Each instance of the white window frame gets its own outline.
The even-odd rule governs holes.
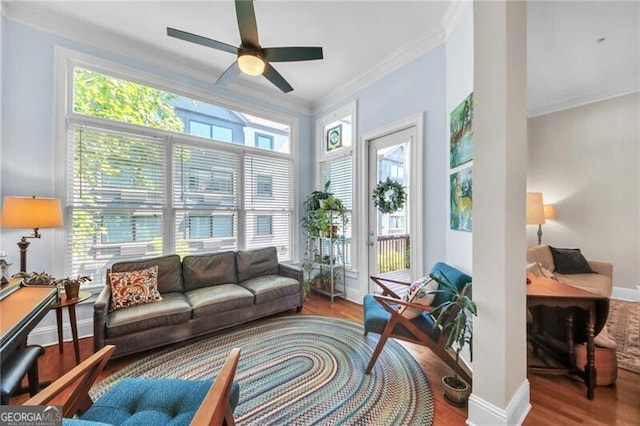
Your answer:
[[[358,216],[356,185],[357,171],[356,145],[357,137],[357,102],[354,100],[332,111],[316,120],[315,127],[316,131],[315,176],[315,189],[322,190],[324,186],[322,179],[321,164],[328,161],[336,160],[347,157],[351,157],[352,163],[352,204],[351,215],[352,219],[351,224],[351,267],[346,270],[346,276],[353,278],[357,277],[358,269],[357,255],[359,248],[357,242],[359,238],[356,228],[353,223],[353,218]],[[324,132],[324,128],[331,123],[349,115],[352,117],[351,136],[351,144],[328,152],[326,150],[326,140]]]
[[[60,46],[54,46],[54,108],[55,122],[54,127],[55,149],[55,194],[61,201],[63,206],[67,206],[66,185],[67,161],[67,117],[80,115],[72,112],[73,88],[73,67],[80,67],[187,97],[229,109],[260,117],[289,126],[289,155],[273,152],[274,156],[279,156],[291,159],[294,177],[298,170],[299,121],[294,115],[288,115],[261,108],[249,103],[245,103],[211,92],[160,77],[151,73],[82,53]],[[52,273],[56,276],[66,276],[71,273],[67,269],[66,249],[68,230],[65,226],[55,233],[53,262],[54,266]],[[175,219],[172,188],[168,191],[162,228],[168,231],[163,234],[163,253],[169,253],[175,249],[175,239],[172,224]],[[298,179],[294,179],[292,199],[290,247],[291,261],[299,261],[299,237],[298,226],[292,226],[299,223],[299,213],[296,207],[299,193]],[[114,127],[121,129],[133,128],[141,134],[155,134],[159,130],[123,123],[115,123]],[[245,218],[240,215],[237,236],[239,243],[243,241],[245,230],[240,228]],[[237,149],[247,152],[255,152],[257,148],[237,145]],[[101,119],[83,116],[82,120],[88,122],[105,122]],[[64,209],[65,223],[71,223],[69,209]],[[175,138],[187,138],[196,137],[186,133],[178,133]],[[238,194],[242,211],[244,208],[244,194]],[[168,165],[167,180],[172,181],[172,169]],[[171,145],[167,145],[167,159],[171,158]],[[93,284],[96,288],[102,286]],[[259,150],[260,154],[265,150]]]

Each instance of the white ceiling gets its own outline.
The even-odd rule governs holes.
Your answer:
[[[397,1],[256,0],[255,7],[260,43],[263,47],[290,46],[323,46],[324,60],[273,64],[295,89],[286,96],[262,77],[242,76],[228,89],[262,94],[266,96],[287,99],[311,109],[372,80],[422,54],[444,41],[448,24],[463,7],[463,3],[444,1]],[[529,111],[535,114],[638,90],[640,86],[639,2],[529,1],[528,14]],[[234,45],[240,44],[234,5],[231,0],[203,1],[174,0],[170,1],[5,1],[2,8],[8,18],[95,46],[173,70],[194,73],[212,82],[235,60],[234,55],[168,37],[165,30],[169,26]]]

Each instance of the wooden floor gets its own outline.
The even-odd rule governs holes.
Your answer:
[[[581,382],[564,376],[550,376],[530,375],[530,399],[532,407],[524,425],[640,425],[640,375],[619,368],[616,385],[596,388],[596,398],[590,402],[585,396],[585,387]],[[435,418],[434,425],[464,425],[467,415],[467,409],[454,407],[444,401],[440,389],[440,378],[449,371],[445,364],[433,356],[428,349],[407,343],[402,343],[418,361],[430,382],[435,401]],[[347,319],[362,323],[362,309],[360,305],[339,299],[333,304],[321,295],[311,294],[305,305],[301,314],[324,315]],[[40,359],[40,375],[42,380],[53,380],[74,366],[73,345],[65,342],[64,354],[59,354],[57,345],[47,347],[45,353]],[[105,377],[115,372],[132,362],[150,353],[140,354],[110,361],[101,377]],[[93,342],[91,338],[81,339],[81,359],[87,358],[93,352]],[[27,399],[27,395],[21,395],[12,399],[11,404],[18,404]],[[293,310],[286,315],[296,315]]]

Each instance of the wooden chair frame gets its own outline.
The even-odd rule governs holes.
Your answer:
[[[50,403],[63,406],[63,417],[68,418],[88,410],[93,403],[88,393],[91,387],[111,357],[115,349],[115,345],[107,345],[65,374],[33,397],[26,401],[23,405],[51,405]],[[240,355],[240,347],[231,350],[220,371],[200,405],[191,423],[195,426],[208,425],[217,426],[221,425],[234,426],[235,422],[229,400],[236,370]]]
[[[63,406],[63,417],[69,418],[77,414],[86,411],[93,403],[88,393],[91,387],[111,357],[115,349],[115,345],[107,345],[42,390],[33,397],[26,401],[23,405],[52,405],[51,402]]]
[[[455,352],[451,349],[447,350],[443,348],[446,341],[446,334],[440,333],[439,338],[435,341],[421,330],[409,319],[398,313],[398,305],[410,307],[428,313],[433,309],[427,306],[403,301],[396,293],[383,283],[385,282],[410,286],[411,283],[396,280],[377,276],[369,277],[383,290],[381,295],[376,294],[374,297],[382,306],[391,315],[385,327],[375,348],[370,361],[365,370],[365,375],[370,373],[386,342],[390,337],[416,344],[428,347],[437,356],[453,369],[456,369]],[[459,372],[460,376],[471,385],[472,382],[471,372],[465,364],[461,361]],[[397,325],[403,325],[414,337],[412,338],[402,335],[393,333]]]

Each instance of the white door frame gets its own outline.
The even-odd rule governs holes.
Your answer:
[[[363,294],[369,293],[368,258],[368,218],[366,214],[371,196],[368,190],[369,168],[368,153],[370,141],[415,126],[416,139],[410,146],[409,156],[410,160],[410,186],[408,195],[411,201],[412,209],[410,215],[410,244],[415,250],[411,250],[410,258],[412,275],[412,280],[424,274],[424,237],[423,190],[424,186],[423,160],[424,122],[423,113],[418,113],[361,135],[360,140],[356,147],[357,169],[357,206],[361,220],[354,221],[358,238],[357,247],[358,283],[358,287]]]

